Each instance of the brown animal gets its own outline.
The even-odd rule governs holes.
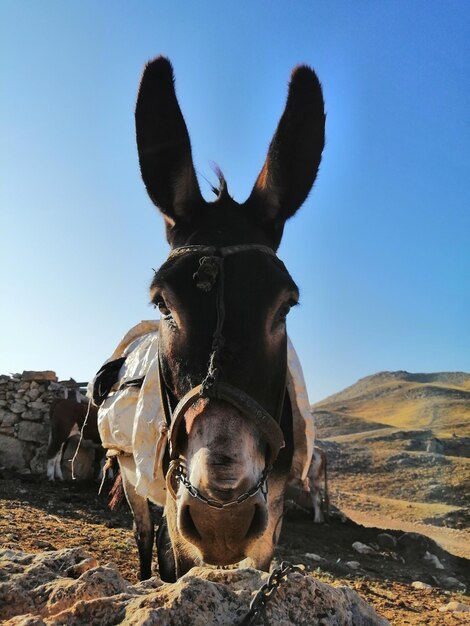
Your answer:
[[[294,479],[289,482],[286,492],[286,500],[291,502],[296,505],[313,513],[313,519],[314,523],[322,523],[327,522],[330,516],[330,506],[327,471],[327,457],[324,451],[315,445],[313,452],[305,483],[298,479]]]
[[[101,438],[98,429],[97,423],[98,409],[85,403],[70,399],[59,399],[52,404],[50,410],[50,430],[49,441],[47,451],[47,476],[49,480],[64,480],[61,464],[64,448],[68,439],[80,433],[88,413],[85,426],[83,432],[83,439],[88,440],[101,448]]]
[[[327,471],[327,458],[325,452],[315,445],[313,452],[312,459],[307,476],[309,493],[312,501],[313,510],[315,523],[321,523],[329,520],[330,508]]]
[[[173,71],[170,62],[162,56],[145,66],[136,107],[136,133],[141,173],[149,195],[162,214],[171,251],[168,259],[155,274],[150,288],[151,300],[160,312],[159,366],[163,401],[169,431],[167,453],[164,461],[167,489],[165,525],[159,528],[158,551],[160,574],[164,580],[174,580],[199,563],[226,565],[241,561],[260,569],[268,570],[281,529],[285,488],[293,457],[292,407],[286,387],[287,355],[286,316],[299,299],[298,288],[276,253],[287,221],[304,202],[317,175],[323,149],[325,116],[321,86],[312,68],[299,66],[292,73],[287,102],[264,164],[248,199],[240,205],[230,196],[223,174],[215,202],[207,202],[201,195],[192,160],[189,136],[175,93]],[[147,500],[135,492],[135,466],[132,456],[120,456],[119,460],[125,493],[134,515],[135,534],[139,551],[141,580],[150,577],[154,528]]]

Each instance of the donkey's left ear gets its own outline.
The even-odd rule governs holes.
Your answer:
[[[245,205],[247,210],[255,212],[256,217],[262,221],[266,226],[282,233],[284,222],[295,213],[305,200],[315,180],[320,163],[325,140],[325,113],[321,85],[314,71],[306,65],[295,67],[292,73],[286,106],[270,145],[265,163],[257,179],[251,194]]]
[[[191,221],[205,202],[201,195],[192,160],[190,140],[186,125],[176,97],[172,64],[164,57],[159,57],[146,65],[141,82],[135,112],[137,146],[142,177],[151,199],[160,210],[169,228],[178,222]]]

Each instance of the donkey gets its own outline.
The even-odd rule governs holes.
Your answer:
[[[230,195],[221,171],[216,200],[210,203],[202,197],[194,169],[188,132],[176,97],[172,64],[162,56],[147,64],[142,77],[135,112],[137,146],[142,177],[150,198],[163,215],[171,255],[154,275],[150,288],[152,304],[160,311],[159,367],[161,396],[168,426],[168,444],[163,462],[167,487],[164,524],[158,529],[157,546],[160,575],[164,580],[174,581],[192,567],[204,563],[222,566],[240,562],[267,571],[280,533],[285,485],[291,470],[293,451],[292,410],[286,386],[287,358],[286,316],[298,302],[299,290],[277,254],[285,223],[304,202],[316,178],[324,145],[325,113],[321,86],[314,70],[302,64],[292,71],[286,106],[268,150],[267,158],[248,199],[240,205]],[[134,527],[140,558],[140,579],[150,578],[154,528],[148,502],[135,492],[135,466],[131,455],[119,457],[125,493],[134,516]]]
[[[330,518],[330,504],[327,469],[327,457],[325,452],[317,446],[314,446],[311,460],[307,474],[307,485],[297,477],[293,477],[288,483],[285,496],[287,501],[300,508],[313,513],[313,522],[318,524],[328,522]]]
[[[83,438],[92,442],[97,448],[101,449],[101,440],[97,424],[98,411],[96,407],[71,399],[58,399],[51,404],[50,411],[50,429],[47,453],[47,474],[48,480],[64,480],[61,466],[64,449],[68,440],[76,435],[80,434],[86,418],[86,423],[83,429]]]

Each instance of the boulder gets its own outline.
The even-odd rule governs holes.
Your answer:
[[[20,402],[16,401],[10,405],[9,409],[12,413],[17,414],[24,412],[26,407],[24,402]]]
[[[423,556],[423,560],[428,562],[434,567],[441,570],[445,569],[443,565],[435,554],[429,553],[431,552],[426,551],[425,555]]]
[[[0,466],[15,470],[21,470],[26,468],[26,462],[24,452],[24,444],[16,438],[4,434],[0,434]]]
[[[470,606],[466,604],[456,601],[452,601],[445,605],[439,608],[439,611],[443,612],[462,613],[466,613],[470,612]]]
[[[44,424],[25,420],[20,422],[18,426],[18,439],[25,441],[33,442],[38,444],[48,442],[49,430]]]
[[[48,412],[49,410],[49,405],[39,400],[35,400],[37,401],[34,401],[29,404],[30,408],[38,410],[44,412]]]
[[[38,388],[33,388],[28,391],[27,391],[25,395],[32,401],[33,401],[37,400],[40,395],[40,392]]]
[[[451,575],[446,577],[441,577],[439,581],[440,585],[446,589],[465,592],[465,585],[460,581]]]
[[[396,538],[388,533],[379,533],[377,536],[377,542],[381,547],[391,549],[395,548],[397,544],[397,542]]]
[[[57,383],[58,379],[55,372],[51,371],[23,371],[21,377],[22,381],[53,381]]]
[[[43,419],[43,413],[40,411],[36,409],[27,409],[21,414],[22,419],[30,421],[39,421]]]
[[[377,553],[375,549],[368,545],[358,541],[357,541],[352,544],[352,548],[357,552],[361,554],[374,555],[378,554]]]
[[[12,426],[21,420],[18,414],[12,413],[9,411],[0,409],[0,424],[4,427],[8,427]]]
[[[415,581],[411,583],[412,588],[420,590],[425,590],[432,589],[432,586],[428,584],[421,581]]]
[[[98,566],[92,557],[79,548],[72,548],[33,555],[11,550],[0,550],[0,620],[10,620],[11,624],[37,624],[80,626],[91,624],[123,624],[134,626],[143,624],[165,626],[219,626],[239,623],[248,611],[249,604],[269,575],[252,569],[217,570],[206,568],[194,568],[174,584],[165,584],[156,578],[134,585],[128,584],[112,565]],[[347,587],[335,588],[300,573],[292,573],[272,595],[265,608],[265,616],[258,622],[280,626],[323,624],[325,626],[385,626],[389,623],[382,618],[354,591]]]

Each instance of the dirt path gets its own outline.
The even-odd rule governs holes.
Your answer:
[[[387,527],[394,525],[389,519],[372,520],[369,513],[362,526],[350,521],[343,524],[338,518],[325,525],[314,525],[309,515],[296,511],[286,515],[277,558],[303,564],[306,570],[319,579],[335,586],[346,585],[352,587],[382,615],[394,625],[408,624],[432,626],[453,625],[470,623],[467,614],[442,613],[440,609],[453,599],[470,605],[470,597],[461,593],[438,588],[432,577],[443,576],[420,557],[418,552],[425,549],[436,554],[445,563],[447,576],[454,576],[470,588],[470,562],[449,555],[425,538],[415,546],[414,540],[391,550],[381,548],[373,556],[359,554],[351,547],[356,540],[369,545],[376,542],[381,529],[369,527],[372,522]],[[37,482],[30,477],[5,476],[0,477],[0,546],[27,552],[39,552],[81,545],[102,564],[113,562],[125,578],[132,582],[136,581],[137,555],[133,537],[131,519],[127,509],[112,513],[106,506],[106,498],[96,496],[96,485]],[[414,589],[410,584],[417,580],[431,584],[432,588],[424,590]],[[390,534],[397,540],[402,535],[403,525],[399,524],[400,530],[391,530]],[[360,562],[357,571],[346,564],[351,561]],[[411,525],[414,533],[417,529],[416,525]]]

